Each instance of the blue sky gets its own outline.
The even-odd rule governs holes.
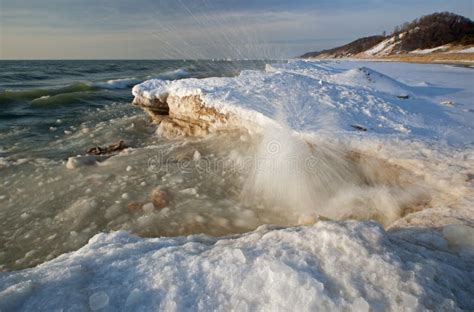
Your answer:
[[[134,0],[0,0],[0,59],[109,59],[114,58],[135,59],[204,58],[274,58],[295,56],[306,52],[333,47],[364,36],[389,32],[397,25],[423,15],[441,11],[449,11],[474,19],[473,0],[397,0],[393,1],[369,0],[344,1],[340,0],[272,0]]]

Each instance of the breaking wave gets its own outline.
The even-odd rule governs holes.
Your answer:
[[[125,89],[129,88],[138,83],[142,81],[141,80],[136,78],[123,78],[121,79],[116,79],[110,80],[103,82],[98,82],[92,83],[92,86],[97,88],[106,89]]]
[[[183,68],[179,68],[181,69],[172,70],[164,72],[156,76],[151,76],[147,77],[148,79],[153,78],[164,80],[174,80],[186,78],[191,76],[190,73],[190,72]]]
[[[8,90],[0,92],[0,104],[8,104],[16,102],[25,101],[31,101],[42,98],[54,96],[61,94],[75,93],[78,92],[93,91],[97,89],[85,83],[75,83],[62,88],[40,89],[36,89],[21,91],[8,91]]]
[[[126,78],[114,79],[106,81],[95,82],[90,85],[97,88],[106,89],[128,89],[141,82],[147,79],[152,78],[164,80],[175,80],[190,77],[190,73],[184,69],[177,69],[175,70],[167,71],[153,76],[149,76],[143,79],[137,78],[131,77],[133,78]]]
[[[166,71],[156,75],[140,78],[133,77],[105,80],[107,81],[85,82],[79,82],[71,84],[61,88],[43,88],[15,91],[6,90],[4,91],[0,91],[0,104],[10,104],[18,102],[29,102],[32,104],[61,104],[68,100],[75,99],[79,96],[83,97],[85,94],[102,90],[115,90],[128,89],[150,77],[163,80],[175,80],[190,77],[190,73],[185,69],[181,68],[181,69]]]

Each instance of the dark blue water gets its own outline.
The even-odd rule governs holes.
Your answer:
[[[5,157],[13,154],[22,157],[35,155],[39,157],[65,157],[67,152],[57,151],[53,153],[46,147],[61,134],[68,131],[92,118],[96,123],[121,114],[128,114],[137,109],[130,105],[132,100],[131,89],[133,85],[152,78],[171,80],[193,77],[200,78],[215,76],[236,76],[242,69],[262,69],[265,62],[249,61],[228,62],[224,61],[204,61],[112,60],[108,61],[100,60],[79,61],[0,61],[0,157]],[[107,114],[90,114],[111,105],[119,106],[114,109],[114,116]]]

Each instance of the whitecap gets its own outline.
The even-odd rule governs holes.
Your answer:
[[[92,83],[92,87],[102,88],[103,89],[125,89],[130,87],[140,82],[140,80],[136,78],[122,78],[120,79],[114,79],[102,82],[98,82]]]
[[[176,80],[188,77],[190,76],[190,74],[186,69],[182,68],[178,69],[164,72],[159,74],[155,76],[154,75],[146,77],[149,79],[153,79],[152,78],[156,79],[165,80]]]

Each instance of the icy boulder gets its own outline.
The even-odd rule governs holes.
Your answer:
[[[150,80],[135,86],[132,91],[135,97],[134,104],[142,107],[160,126],[158,131],[166,136],[187,135],[200,136],[213,132],[226,131],[238,129],[250,129],[266,123],[273,123],[271,119],[254,109],[264,98],[255,98],[250,90],[262,86],[256,85],[264,78],[261,72],[245,71],[238,76],[239,82],[232,78],[185,79],[169,83],[161,80]],[[237,87],[237,83],[247,90],[242,90]],[[247,103],[247,105],[239,105],[239,103]]]
[[[451,311],[461,309],[474,310],[472,259],[458,257],[449,251],[437,251],[418,244],[410,244],[405,239],[393,238],[375,223],[351,222],[321,222],[309,227],[281,228],[261,227],[253,232],[238,236],[215,238],[202,235],[184,237],[147,239],[135,237],[123,232],[96,235],[82,248],[32,269],[0,275],[0,307],[2,311],[25,310],[77,310],[100,309],[104,311],[130,310],[203,311],[216,310],[263,311],[409,311],[428,310]]]

